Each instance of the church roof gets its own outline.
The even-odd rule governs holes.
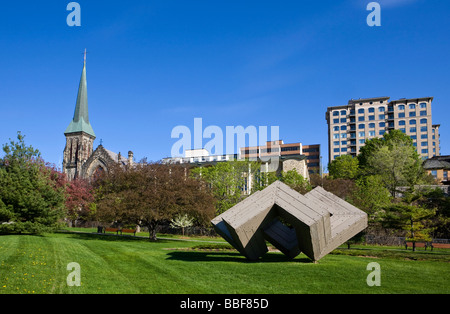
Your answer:
[[[91,125],[90,126],[88,111],[87,85],[86,74],[86,60],[84,63],[78,91],[76,105],[74,114],[73,119],[63,134],[75,133],[80,132],[84,132],[94,137],[95,137],[95,134]]]
[[[127,164],[128,163],[128,159],[121,155],[120,156],[120,161],[119,158],[119,154],[117,154],[103,147],[104,149],[107,153],[111,159],[117,162],[119,161],[123,164]]]

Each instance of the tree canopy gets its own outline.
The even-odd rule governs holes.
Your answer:
[[[151,239],[156,240],[156,233],[158,225],[170,221],[176,214],[187,214],[195,219],[197,224],[204,224],[214,217],[214,199],[202,180],[197,180],[189,176],[187,169],[179,165],[170,165],[158,163],[150,163],[142,162],[133,167],[123,167],[118,164],[106,173],[95,182],[97,207],[97,217],[105,222],[125,225],[132,224],[148,228]]]
[[[65,197],[63,184],[59,173],[55,171],[41,159],[39,151],[25,144],[23,135],[18,131],[17,141],[10,140],[10,143],[3,145],[4,157],[0,159],[0,232],[7,233],[41,233],[55,230],[59,225],[60,220],[63,218]]]
[[[365,146],[361,148],[361,151],[358,157],[361,173],[365,175],[378,175],[383,184],[389,191],[393,197],[395,197],[398,187],[403,186],[411,187],[423,180],[426,175],[422,167],[422,162],[419,155],[416,151],[411,138],[400,131],[393,130],[388,133],[385,133],[382,139],[372,139],[368,140]]]

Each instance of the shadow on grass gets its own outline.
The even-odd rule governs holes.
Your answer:
[[[247,259],[238,252],[214,251],[189,251],[182,250],[178,251],[175,251],[168,253],[168,260],[177,260],[189,262],[225,262],[248,263],[281,263],[285,262],[308,263],[313,263],[309,258],[303,257],[291,259],[282,254],[272,253],[267,253],[257,261],[251,261]]]

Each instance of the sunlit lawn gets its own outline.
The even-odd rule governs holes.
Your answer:
[[[258,262],[249,262],[235,251],[209,251],[188,249],[199,245],[199,241],[211,241],[207,238],[181,241],[168,238],[153,243],[141,237],[123,237],[76,233],[59,233],[42,236],[18,235],[0,235],[0,293],[52,293],[59,294],[82,293],[195,293],[267,293],[271,294],[316,293],[449,293],[450,267],[450,255],[449,251],[417,252],[395,250],[386,255],[381,247],[357,251],[339,250],[327,256],[314,265],[303,254],[292,260],[288,260],[280,253],[268,253]],[[381,266],[381,286],[369,287],[365,281],[370,271],[366,270],[367,264],[375,261]],[[67,270],[67,265],[73,261],[80,265],[81,286],[69,286],[66,279],[72,270]],[[345,253],[364,256],[350,256]]]

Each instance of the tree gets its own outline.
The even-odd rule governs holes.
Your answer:
[[[313,174],[310,178],[311,185],[314,189],[314,187],[320,186],[327,191],[334,194],[339,197],[345,200],[349,201],[356,189],[355,180],[336,178],[338,179],[334,179],[328,176],[322,178],[318,174]]]
[[[342,155],[333,160],[328,166],[329,174],[332,178],[350,179],[354,179],[357,177],[359,169],[359,163],[358,159],[353,157],[349,155]]]
[[[293,169],[286,172],[281,172],[281,174],[279,178],[280,181],[286,184],[298,192],[304,194],[312,189],[311,185],[308,180],[301,175],[294,169]]]
[[[62,218],[64,214],[64,187],[61,183],[62,174],[55,171],[53,168],[46,165],[40,157],[39,151],[25,144],[23,135],[18,131],[17,142],[10,140],[11,143],[3,145],[4,157],[0,159],[0,232],[9,233],[32,233],[37,234],[52,231],[59,227],[59,222]]]
[[[72,223],[73,226],[77,220],[82,219],[87,220],[91,212],[92,207],[92,203],[94,200],[93,189],[89,182],[84,179],[78,178],[67,183],[66,192],[66,201],[65,203],[67,211],[67,217]]]
[[[217,201],[216,206],[216,213],[217,215],[222,213],[236,204],[244,197],[242,192],[246,183],[249,178],[254,179],[254,177],[260,167],[260,163],[256,162],[238,161],[230,161],[228,162],[221,162],[211,166],[194,168],[191,172],[194,177],[202,180],[208,183],[210,189]],[[258,187],[256,181],[252,186]]]
[[[369,176],[362,176],[355,181],[356,187],[350,198],[352,204],[364,211],[368,214],[369,222],[369,226],[375,226],[381,223],[385,208],[391,205],[392,198],[390,192],[383,185],[381,177],[377,175],[371,175]]]
[[[186,214],[182,215],[177,215],[175,218],[171,219],[171,223],[170,225],[171,227],[176,229],[180,228],[182,229],[182,233],[183,237],[185,233],[185,228],[192,226],[194,222],[194,219],[190,217]]]
[[[435,210],[408,204],[394,204],[386,210],[384,226],[399,229],[407,231],[407,236],[406,241],[413,241],[413,251],[415,251],[415,243],[421,241],[430,241],[432,229],[426,227],[429,218],[430,218],[435,214]]]
[[[123,167],[118,164],[96,181],[97,214],[100,220],[122,224],[133,224],[148,228],[150,240],[156,240],[156,232],[159,225],[173,218],[178,214],[188,214],[195,219],[196,224],[207,224],[214,215],[214,198],[206,187],[203,181],[190,177],[187,169],[179,165],[169,165],[158,163],[150,163],[142,162],[133,167]]]
[[[362,175],[379,175],[383,184],[395,198],[398,187],[403,186],[412,186],[421,181],[424,177],[424,173],[421,161],[410,137],[397,130],[393,130],[384,135],[383,139],[372,139],[368,141],[366,145],[361,149],[361,153],[358,157],[361,168]]]

